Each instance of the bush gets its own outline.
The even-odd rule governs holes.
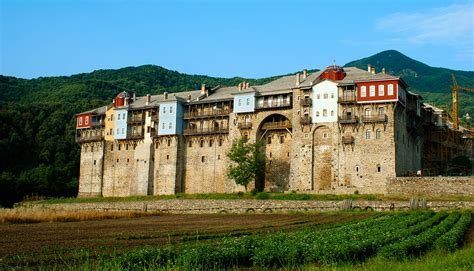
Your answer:
[[[260,200],[266,200],[270,198],[270,194],[265,192],[261,192],[257,194],[256,198]]]
[[[252,189],[251,191],[251,195],[254,196],[256,196],[258,192],[256,189]]]
[[[451,251],[456,249],[469,226],[471,222],[472,216],[470,212],[465,212],[461,217],[455,225],[445,234],[439,238],[435,241],[434,246],[437,249]]]

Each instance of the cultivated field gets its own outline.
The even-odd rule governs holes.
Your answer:
[[[474,267],[474,228],[471,222],[471,212],[420,212],[401,212],[389,213],[367,212],[308,213],[302,214],[192,215],[160,215],[128,217],[117,216],[113,219],[100,217],[91,220],[72,222],[47,222],[14,224],[8,223],[0,225],[0,270],[9,268],[58,269],[115,269],[132,270],[177,268],[184,269],[259,268],[263,267],[286,268],[337,268],[349,270],[355,268],[381,270],[389,264],[395,269],[404,270],[412,268],[418,269],[422,266],[443,266],[433,260],[442,260],[451,267],[470,270]],[[456,250],[460,246],[466,246],[461,250]]]

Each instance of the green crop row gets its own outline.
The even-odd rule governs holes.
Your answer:
[[[409,255],[416,255],[424,252],[430,248],[435,240],[445,233],[459,220],[460,214],[456,212],[450,214],[447,218],[443,220],[437,225],[423,232],[418,235],[414,235],[400,242],[389,245],[381,249],[379,253],[382,257],[399,260],[404,258]]]
[[[461,240],[472,221],[472,216],[470,212],[465,212],[454,226],[446,233],[435,241],[434,246],[436,249],[451,251],[457,248]]]
[[[126,253],[107,264],[112,269],[124,269],[129,270],[142,269],[171,268],[194,269],[230,269],[236,267],[276,267],[297,268],[304,265],[314,263],[321,264],[339,262],[358,262],[378,253],[391,258],[401,258],[407,255],[420,253],[428,249],[436,239],[444,233],[452,235],[451,239],[459,240],[460,236],[466,229],[468,224],[466,215],[461,215],[457,212],[451,213],[418,212],[416,213],[400,213],[369,218],[357,223],[352,223],[323,230],[308,229],[292,232],[281,232],[262,236],[254,235],[222,238],[218,242],[202,241],[181,246],[169,246],[162,248],[147,248]]]

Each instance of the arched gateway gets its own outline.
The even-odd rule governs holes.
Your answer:
[[[271,191],[280,192],[288,190],[289,182],[290,167],[291,165],[289,157],[291,157],[292,125],[289,119],[283,115],[279,114],[271,114],[262,120],[257,131],[257,141],[264,141],[265,157],[266,161],[265,166],[265,174],[256,182],[255,187],[258,191]]]

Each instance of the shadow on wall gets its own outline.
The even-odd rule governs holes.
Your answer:
[[[288,191],[289,187],[290,164],[288,161],[276,159],[273,159],[270,164],[267,163],[265,174],[265,187],[268,187],[269,192],[281,192]]]

